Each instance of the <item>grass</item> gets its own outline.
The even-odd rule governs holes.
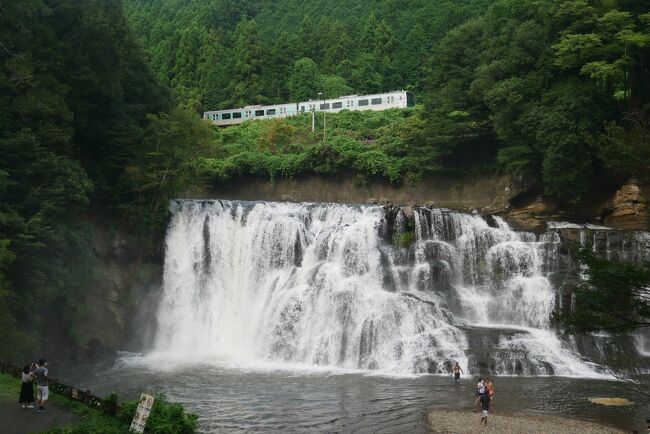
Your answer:
[[[89,407],[81,403],[55,393],[50,393],[49,402],[54,405],[62,407],[83,418],[83,420],[68,427],[61,429],[54,429],[49,433],[80,433],[85,432],[89,433],[98,432],[120,432],[120,424],[115,418],[105,415],[100,411]],[[21,380],[18,378],[6,373],[0,373],[0,401],[8,401],[17,402],[21,386]]]
[[[0,401],[16,401],[17,403],[19,392],[20,394],[21,383],[20,379],[4,373],[0,373]]]
[[[50,393],[50,403],[67,409],[82,418],[82,420],[62,429],[54,429],[46,433],[53,434],[84,434],[88,433],[119,434],[127,432],[137,404],[135,401],[125,401],[122,405],[122,411],[116,416],[105,415],[102,411],[91,408],[79,402],[55,393]],[[197,424],[197,415],[188,414],[181,405],[168,402],[164,395],[158,395],[146,428],[145,433],[164,434],[168,433],[189,434],[196,432]],[[0,373],[0,401],[17,401],[21,385],[20,379],[5,373]]]

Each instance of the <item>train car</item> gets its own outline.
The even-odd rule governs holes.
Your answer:
[[[385,93],[366,95],[351,95],[335,98],[283,104],[261,106],[257,105],[234,109],[211,111],[204,112],[204,118],[219,126],[226,126],[238,124],[247,120],[282,118],[296,115],[300,113],[317,112],[329,112],[334,113],[344,110],[370,110],[379,111],[394,108],[407,108],[415,105],[415,98],[411,92],[403,91],[394,91]]]
[[[379,111],[394,108],[407,108],[415,105],[414,95],[410,92],[402,91],[397,91],[393,92],[367,95],[350,95],[337,98],[320,100],[314,100],[298,103],[298,111],[301,113],[313,111],[320,112],[322,111],[335,113],[344,110],[370,110]]]
[[[286,103],[288,104],[266,105],[265,106],[257,105],[248,106],[241,108],[224,110],[210,111],[204,112],[204,118],[219,126],[225,126],[238,124],[250,119],[265,119],[280,118],[297,115],[297,103]]]

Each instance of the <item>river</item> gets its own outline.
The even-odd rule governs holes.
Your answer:
[[[199,414],[201,430],[205,432],[287,432],[396,433],[427,433],[426,414],[429,409],[465,409],[468,418],[478,418],[472,411],[476,377],[464,377],[458,384],[449,376],[423,374],[392,376],[299,366],[290,368],[252,362],[248,364],[213,360],[209,363],[191,362],[180,364],[166,362],[163,355],[157,358],[128,355],[116,363],[77,367],[61,374],[65,379],[101,395],[117,392],[120,398],[136,399],[141,392],[163,392],[173,401],[183,403],[188,410]],[[641,401],[620,383],[606,380],[557,377],[529,377],[495,376],[495,412],[542,415],[564,416],[600,422],[630,431],[634,429],[644,432],[646,417],[650,416],[650,403]],[[637,402],[628,407],[608,407],[590,403],[588,398],[603,397],[624,397]],[[650,384],[650,376],[640,377],[646,384]]]

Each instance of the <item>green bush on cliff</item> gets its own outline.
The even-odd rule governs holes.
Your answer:
[[[389,110],[381,112],[357,112],[343,111],[337,114],[328,114],[326,121],[326,138],[323,139],[323,114],[317,114],[317,127],[315,132],[311,132],[311,114],[305,114],[291,118],[250,122],[220,130],[211,155],[198,158],[194,166],[198,174],[218,182],[225,181],[244,175],[267,177],[271,179],[292,177],[304,174],[337,175],[343,173],[355,174],[364,177],[380,177],[393,182],[401,182],[405,180],[417,180],[426,169],[434,167],[433,155],[425,156],[426,164],[422,164],[424,156],[417,154],[422,127],[419,117],[420,108],[404,110]]]

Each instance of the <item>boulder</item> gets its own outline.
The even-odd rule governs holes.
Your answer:
[[[518,228],[526,230],[539,231],[544,229],[548,220],[553,220],[559,217],[557,213],[560,207],[559,202],[555,199],[543,196],[538,196],[533,199],[510,208],[507,215],[507,220],[512,223]]]
[[[392,202],[387,198],[383,197],[379,199],[379,204],[384,206],[386,207],[390,207],[392,206]]]
[[[630,180],[618,190],[613,198],[611,207],[605,211],[603,218],[603,223],[608,226],[614,227],[619,229],[636,230],[647,230],[648,226],[648,206],[647,199],[644,194],[641,187],[637,184],[635,180]]]
[[[431,209],[435,208],[435,202],[433,200],[429,200],[424,203],[424,207]]]
[[[406,219],[413,219],[414,214],[414,210],[412,206],[405,206],[401,208],[403,214]]]

